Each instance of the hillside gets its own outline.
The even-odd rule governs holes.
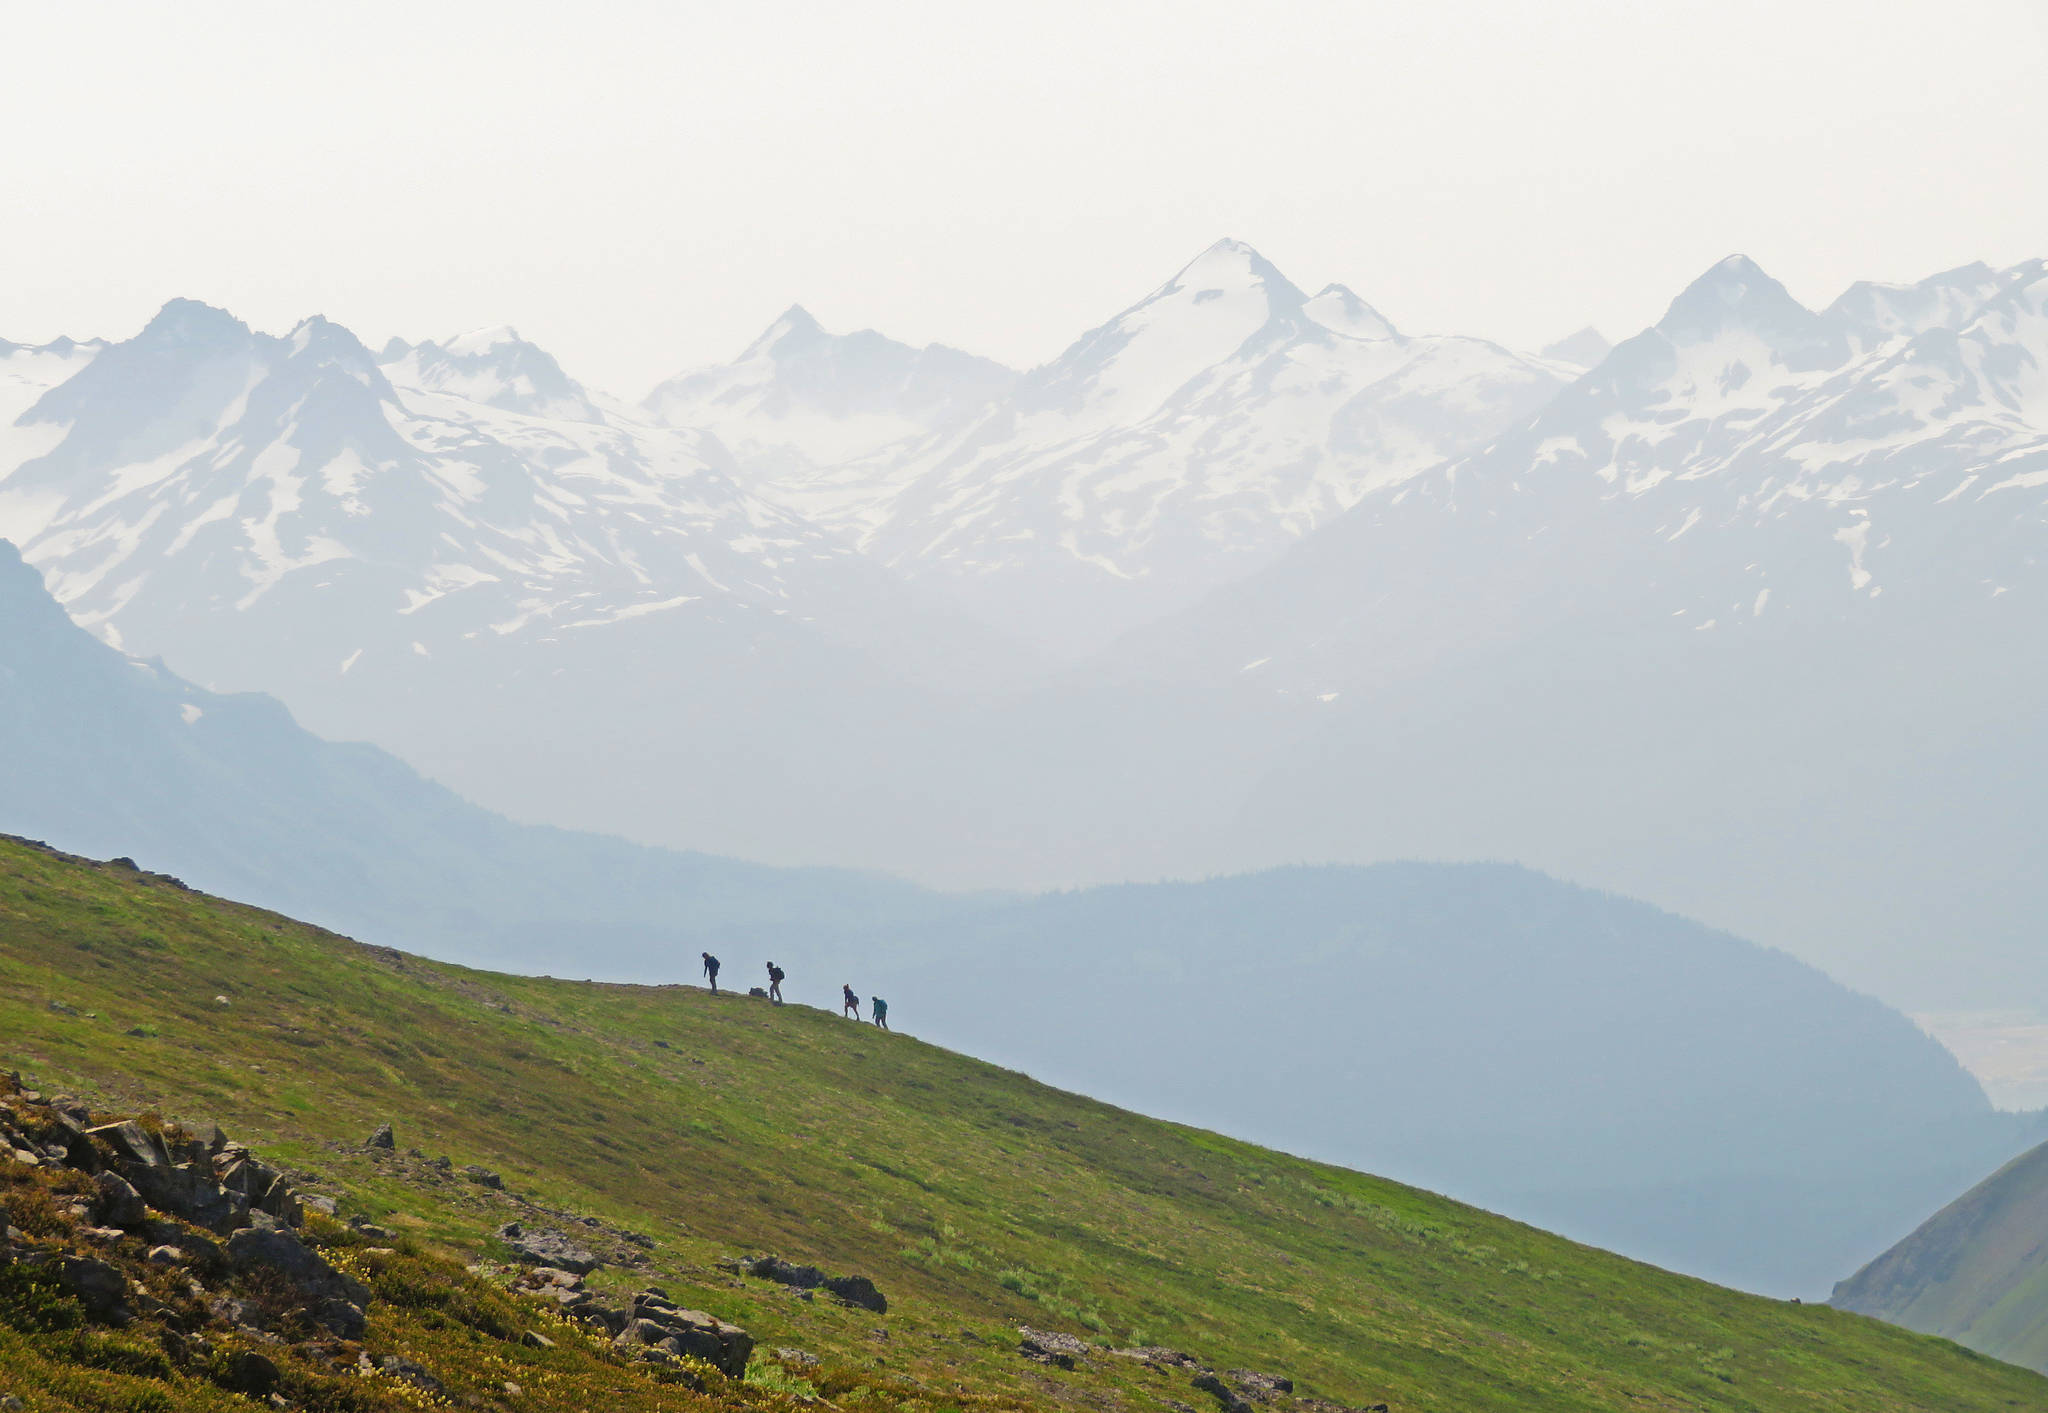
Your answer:
[[[2039,1117],[1996,1112],[1955,1058],[1904,1016],[1786,955],[1643,904],[1505,865],[1402,862],[1359,868],[1290,868],[1194,882],[1087,889],[1016,901],[898,931],[895,949],[866,964],[909,1022],[940,1042],[1119,1104],[1415,1183],[1640,1259],[1759,1293],[1815,1299],[1992,1168],[2048,1134]]]
[[[2021,1155],[1931,1218],[1892,1249],[1837,1286],[1831,1304],[1953,1340],[1996,1357],[2048,1372],[2048,1144]]]
[[[656,1281],[677,1301],[745,1326],[760,1346],[822,1356],[820,1384],[791,1385],[803,1360],[763,1361],[768,1383],[832,1391],[839,1406],[928,1410],[1063,1404],[1108,1410],[1211,1406],[1167,1347],[1204,1366],[1290,1376],[1294,1393],[1231,1374],[1218,1406],[1247,1407],[1246,1389],[1278,1410],[1385,1401],[1403,1413],[1536,1409],[1985,1410],[2041,1405],[2048,1387],[2039,1377],[1855,1315],[1741,1295],[1619,1259],[1406,1187],[1129,1114],[826,1012],[686,989],[592,985],[472,972],[354,943],[145,874],[0,841],[0,1024],[8,1064],[111,1110],[217,1122],[352,1215],[394,1233],[394,1260],[418,1261],[408,1305],[370,1301],[367,1348],[393,1360],[416,1338],[457,1402],[534,1408],[562,1405],[502,1393],[503,1364],[472,1294],[422,1289],[434,1257],[510,1259],[493,1235],[509,1221],[597,1220],[577,1228],[614,1263],[589,1282],[607,1294]],[[882,1315],[720,1269],[721,1258],[761,1251],[871,1278],[888,1299]],[[17,1301],[4,1337],[42,1361],[116,1356],[108,1343],[25,1330]],[[1086,1343],[1036,1345],[1074,1370],[1022,1357],[1018,1324],[1069,1332]],[[825,979],[793,978],[794,1000],[830,995]],[[399,1135],[388,1155],[363,1146],[384,1121]],[[501,1174],[503,1190],[463,1179],[464,1164]],[[110,1404],[61,1401],[32,1386],[33,1409]],[[1117,1358],[1108,1345],[1153,1346],[1150,1358]],[[150,1366],[134,1355],[124,1378],[146,1382]]]

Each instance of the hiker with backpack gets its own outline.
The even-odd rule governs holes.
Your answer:
[[[873,1024],[885,1030],[889,1029],[887,1021],[888,1003],[877,995],[871,999],[871,1011]]]
[[[717,979],[721,964],[718,958],[706,951],[701,954],[702,958],[704,975],[708,978],[710,991],[716,995],[718,991]]]
[[[773,1003],[778,1005],[782,1004],[781,982],[785,979],[785,972],[775,962],[769,961],[766,967],[770,982],[768,994],[769,998]]]
[[[857,1020],[861,1019],[860,1012],[861,1000],[854,992],[849,984],[843,984],[842,989],[843,1002],[842,1009],[842,1015],[850,1015]]]

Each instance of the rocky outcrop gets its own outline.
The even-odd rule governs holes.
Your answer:
[[[1079,1367],[1081,1360],[1093,1347],[1084,1340],[1068,1334],[1019,1326],[1021,1338],[1018,1352],[1028,1359],[1066,1370],[1073,1370]]]
[[[77,1195],[69,1209],[74,1237],[126,1255],[135,1265],[184,1269],[195,1309],[207,1318],[248,1331],[280,1326],[314,1327],[341,1339],[358,1340],[366,1328],[369,1290],[306,1244],[294,1229],[302,1223],[302,1205],[287,1175],[213,1127],[208,1138],[146,1117],[95,1123],[87,1106],[62,1096],[47,1101],[9,1076],[0,1087],[0,1140],[16,1162],[59,1170],[60,1189]],[[125,1325],[136,1312],[161,1314],[165,1308],[113,1262],[59,1250],[24,1250],[17,1259],[53,1268],[60,1287],[95,1321]],[[201,1276],[257,1291],[253,1300],[201,1284]],[[20,1236],[1,1224],[0,1236]],[[17,1258],[0,1250],[0,1261]]]
[[[620,1345],[665,1353],[671,1357],[700,1359],[733,1378],[743,1377],[754,1345],[752,1337],[741,1328],[700,1310],[677,1308],[658,1287],[634,1295],[626,1324],[616,1338]]]
[[[524,1272],[512,1282],[513,1289],[551,1303],[560,1313],[608,1332],[620,1349],[653,1360],[693,1358],[706,1362],[732,1378],[743,1377],[755,1341],[744,1329],[703,1311],[677,1307],[664,1290],[654,1286],[637,1293],[624,1309],[600,1302],[585,1289],[582,1273],[553,1267],[537,1267]]]
[[[794,1264],[771,1255],[739,1259],[733,1266],[747,1274],[802,1290],[822,1289],[847,1304],[886,1315],[888,1306],[886,1298],[867,1277],[855,1275],[832,1276],[815,1266]]]
[[[250,1228],[236,1233],[226,1244],[225,1255],[229,1266],[238,1271],[266,1270],[280,1276],[304,1302],[308,1319],[342,1338],[357,1339],[365,1327],[369,1290],[358,1281],[336,1270],[288,1229]]]
[[[521,1223],[513,1222],[499,1228],[498,1236],[520,1261],[536,1266],[556,1268],[582,1275],[597,1269],[603,1262],[598,1255],[558,1231],[526,1229]]]

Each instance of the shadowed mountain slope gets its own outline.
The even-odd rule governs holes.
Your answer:
[[[597,976],[617,954],[691,956],[704,944],[785,938],[792,953],[820,929],[896,922],[963,905],[892,880],[844,871],[780,869],[709,856],[652,849],[597,835],[519,825],[474,806],[372,746],[324,742],[301,729],[270,697],[205,692],[155,664],[127,658],[72,624],[6,542],[0,541],[0,817],[0,826],[87,853],[134,855],[147,865],[359,933],[453,956],[547,970],[576,955]]]

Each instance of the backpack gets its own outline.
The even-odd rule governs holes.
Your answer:
[[[779,984],[785,979],[785,974],[783,970],[778,967],[770,966],[769,973],[772,983]]]

